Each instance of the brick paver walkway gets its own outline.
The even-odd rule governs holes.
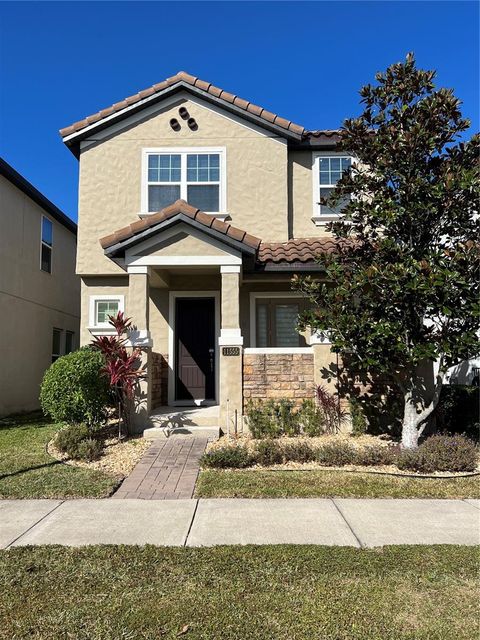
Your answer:
[[[117,499],[128,498],[134,498],[158,500],[192,498],[199,471],[199,460],[204,452],[208,441],[208,437],[184,436],[172,436],[166,439],[154,441],[143,457],[117,491],[112,497]]]

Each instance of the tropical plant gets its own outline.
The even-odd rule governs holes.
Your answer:
[[[325,432],[330,433],[337,433],[348,418],[347,412],[341,407],[339,397],[331,393],[323,386],[319,385],[316,390],[316,397],[318,409],[322,417]]]
[[[132,327],[131,319],[125,317],[123,312],[118,312],[116,316],[109,316],[109,323],[114,327],[116,334],[112,336],[96,336],[90,345],[104,356],[105,362],[101,372],[108,380],[115,404],[118,409],[119,425],[119,439],[122,434],[122,427],[129,433],[131,402],[134,395],[134,391],[139,379],[143,374],[143,370],[139,365],[141,350],[137,348],[127,349],[128,334]]]
[[[342,131],[342,148],[355,158],[351,171],[345,171],[328,201],[329,207],[344,202],[343,217],[329,226],[337,242],[337,253],[318,257],[325,269],[326,280],[297,279],[294,285],[312,301],[312,308],[303,314],[301,326],[329,333],[333,348],[368,380],[373,375],[387,376],[403,396],[402,447],[414,449],[439,398],[445,374],[448,368],[480,352],[480,342],[477,334],[480,309],[480,255],[478,239],[479,163],[480,135],[475,135],[467,143],[461,139],[471,123],[461,115],[460,102],[449,89],[434,89],[435,72],[417,69],[413,54],[409,54],[405,62],[392,65],[385,72],[376,74],[377,86],[366,85],[360,92],[365,111],[357,118],[345,120]],[[429,376],[424,365],[437,362],[433,393],[429,392]],[[352,378],[345,368],[343,375]]]

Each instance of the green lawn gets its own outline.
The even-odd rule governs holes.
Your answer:
[[[0,639],[21,639],[130,640],[184,638],[203,640],[472,640],[480,634],[480,610],[478,596],[478,554],[475,548],[450,546],[416,547],[388,547],[378,550],[310,546],[220,547],[206,549],[97,546],[76,549],[46,546],[18,548],[0,552],[0,583],[3,589],[0,604]]]
[[[0,428],[0,498],[64,498],[85,497],[94,498],[109,496],[118,483],[116,479],[99,471],[78,468],[59,463],[46,453],[46,446],[59,426],[47,422],[42,417],[30,415],[2,421]]]
[[[196,488],[196,496],[206,498],[281,498],[292,497],[305,498],[309,497],[394,498],[480,498],[480,477],[449,479],[436,479],[406,478],[340,471],[311,470],[307,471],[264,471],[242,470],[210,470],[201,471]]]

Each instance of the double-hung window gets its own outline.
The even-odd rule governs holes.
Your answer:
[[[225,211],[224,192],[224,151],[216,149],[202,151],[192,150],[146,151],[146,186],[144,194],[145,200],[143,210],[150,213],[158,211],[179,199],[183,199],[193,206],[207,213],[219,213]]]
[[[255,311],[256,315],[256,347],[262,348],[281,347],[292,348],[305,346],[305,338],[298,332],[297,327],[298,316],[302,310],[302,301],[289,298],[257,298]]]
[[[52,258],[53,236],[53,223],[46,217],[42,215],[41,228],[41,270],[51,274],[52,268]]]
[[[334,208],[321,204],[321,200],[329,197],[345,171],[349,171],[351,167],[351,157],[342,155],[319,155],[314,156],[313,170],[314,174],[314,221],[320,223],[333,219],[339,216],[346,201],[339,202]]]

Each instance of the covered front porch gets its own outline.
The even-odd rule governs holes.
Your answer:
[[[128,286],[125,291],[125,312],[137,329],[131,334],[132,344],[141,348],[145,372],[135,402],[135,428],[138,432],[174,429],[216,428],[226,432],[242,431],[245,404],[249,399],[286,397],[298,401],[314,395],[316,373],[330,356],[329,346],[316,337],[298,334],[295,323],[303,301],[290,289],[292,270],[258,269],[261,240],[180,202],[102,240],[106,255],[123,267],[128,275]]]

